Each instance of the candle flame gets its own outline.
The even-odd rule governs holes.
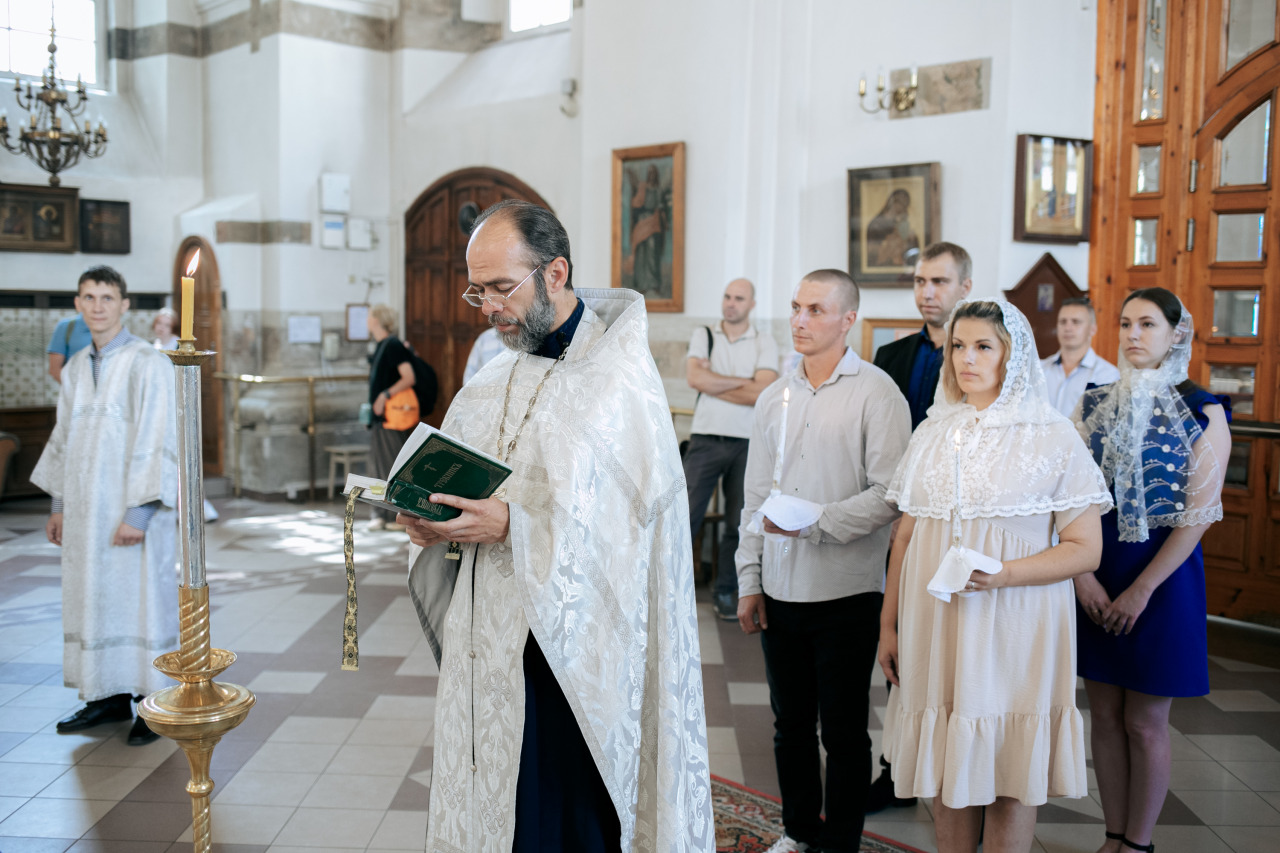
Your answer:
[[[789,387],[785,387],[784,390],[783,401],[784,405],[789,403],[790,390]]]
[[[186,272],[186,277],[193,277],[199,265],[200,251],[198,248],[187,267]]]
[[[954,440],[955,448],[958,450],[962,447],[962,431],[958,427],[954,434]]]

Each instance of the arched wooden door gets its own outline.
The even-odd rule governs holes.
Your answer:
[[[1223,493],[1224,518],[1204,536],[1210,612],[1252,618],[1264,613],[1280,614],[1280,400],[1276,391],[1280,380],[1280,244],[1276,240],[1280,201],[1274,171],[1280,160],[1280,146],[1276,138],[1276,106],[1280,91],[1280,4],[1274,0],[1208,3],[1197,85],[1191,92],[1200,105],[1190,150],[1196,176],[1196,191],[1189,194],[1188,282],[1184,298],[1197,321],[1197,340],[1204,343],[1193,376],[1212,391],[1229,395],[1233,402],[1232,452]]]
[[[452,172],[431,185],[408,210],[405,217],[405,337],[438,374],[439,396],[428,423],[438,427],[457,390],[462,386],[465,367],[472,344],[488,324],[480,310],[466,304],[460,297],[468,282],[465,254],[471,224],[476,216],[488,206],[505,199],[520,199],[548,207],[538,194],[514,176],[494,169],[479,167]]]
[[[1117,320],[1122,300],[1134,289],[1158,285],[1175,291],[1194,316],[1196,337],[1189,378],[1233,400],[1232,448],[1222,496],[1224,517],[1203,535],[1209,613],[1273,624],[1280,614],[1280,254],[1276,223],[1280,220],[1280,195],[1275,176],[1280,157],[1276,128],[1280,95],[1280,0],[1107,0],[1099,5],[1098,78],[1095,109],[1095,172],[1090,272],[1099,318],[1098,351],[1108,358],[1115,354]]]
[[[201,237],[189,236],[184,239],[176,256],[174,268],[172,306],[181,315],[180,279],[196,251],[200,252],[199,266],[194,276],[196,302],[193,331],[197,349],[219,351],[214,359],[203,366],[201,378],[202,435],[204,470],[205,476],[222,476],[224,462],[222,438],[224,421],[223,392],[220,380],[214,379],[214,373],[221,369],[221,318],[222,298],[217,261],[211,245]]]

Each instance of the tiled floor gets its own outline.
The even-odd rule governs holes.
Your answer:
[[[215,645],[235,651],[240,660],[221,678],[251,687],[259,700],[246,722],[218,745],[213,758],[215,836],[223,853],[422,850],[433,743],[433,701],[437,672],[404,588],[405,546],[402,533],[361,533],[356,541],[360,573],[361,670],[339,671],[344,576],[337,504],[307,506],[221,501],[222,520],[206,529]],[[58,736],[53,724],[79,705],[74,691],[62,687],[58,550],[44,540],[40,505],[0,506],[0,850],[4,853],[159,853],[191,850],[186,761],[168,740],[133,749],[123,742],[129,724],[102,727],[82,736]],[[1237,659],[1214,658],[1209,698],[1175,701],[1173,783],[1155,838],[1160,853],[1273,853],[1280,828],[1280,670]],[[704,603],[700,615],[712,772],[775,794],[771,717],[758,639],[744,637],[734,624],[716,622]],[[1041,809],[1035,853],[1093,853],[1102,838],[1101,813],[1094,790],[1089,800],[1057,800]],[[872,816],[867,829],[928,851],[935,850],[929,805]],[[873,688],[873,742],[878,746],[885,695],[883,685]]]

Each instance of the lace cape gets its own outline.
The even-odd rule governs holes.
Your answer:
[[[1220,467],[1208,442],[1198,442],[1203,433],[1177,386],[1187,379],[1194,329],[1192,315],[1182,306],[1181,318],[1174,331],[1174,345],[1159,367],[1152,369],[1136,369],[1121,350],[1118,360],[1120,378],[1116,383],[1087,391],[1074,416],[1080,434],[1093,451],[1116,501],[1120,542],[1146,542],[1152,527],[1197,526],[1222,519]]]
[[[1029,322],[1016,308],[1002,300],[996,300],[1013,342],[1004,380],[998,399],[981,412],[965,401],[948,402],[941,381],[926,419],[916,430],[885,497],[911,516],[940,519],[961,518],[1025,516],[1076,509],[1096,504],[1108,511],[1112,502],[1101,473],[1072,424],[1051,405]]]

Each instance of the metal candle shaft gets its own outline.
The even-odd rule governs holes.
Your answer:
[[[201,442],[201,429],[202,421],[199,364],[175,364],[177,387],[178,428],[178,454],[182,470],[178,500],[182,582],[183,587],[205,587],[205,556],[203,518],[203,480]]]

